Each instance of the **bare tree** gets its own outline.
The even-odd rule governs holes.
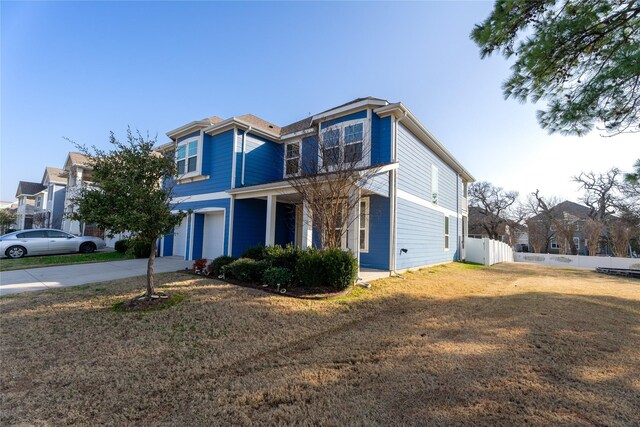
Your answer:
[[[560,203],[559,199],[555,197],[545,198],[539,194],[539,189],[530,194],[527,201],[527,206],[532,217],[527,220],[527,224],[529,231],[529,242],[534,252],[541,253],[545,253],[549,252],[551,240],[556,237],[556,232],[557,228],[554,222],[554,215],[553,208]]]
[[[633,226],[625,221],[621,220],[612,220],[609,229],[609,240],[614,256],[624,257],[629,255],[629,245],[631,237],[635,235]]]
[[[478,208],[478,215],[473,216],[475,224],[471,224],[471,217],[470,220],[470,226],[480,226],[485,230],[491,239],[499,240],[501,228],[503,229],[511,215],[512,207],[516,201],[519,193],[515,191],[505,191],[502,187],[497,187],[488,182],[475,182],[469,188],[469,204]]]
[[[353,212],[357,212],[360,204],[360,190],[365,187],[372,188],[375,184],[373,177],[379,173],[378,167],[369,167],[371,156],[371,146],[364,123],[345,126],[331,126],[322,130],[321,135],[308,137],[297,143],[287,144],[286,163],[286,172],[289,177],[288,181],[300,196],[308,212],[306,216],[314,229],[320,236],[322,248],[339,248],[351,225],[359,219]]]
[[[32,219],[32,224],[34,228],[43,228],[46,226],[49,216],[49,212],[45,211],[41,211],[33,214]]]
[[[581,189],[585,191],[581,201],[593,210],[593,217],[600,221],[606,221],[615,211],[620,201],[619,183],[618,179],[621,175],[620,169],[614,168],[605,173],[597,174],[593,172],[581,173],[572,179],[579,184]]]
[[[564,254],[573,255],[577,253],[575,242],[573,240],[577,227],[577,218],[573,217],[573,218],[565,214],[561,217],[556,216],[553,221],[555,228],[556,240],[560,248],[559,253]]]
[[[602,222],[594,218],[588,218],[584,223],[582,231],[585,238],[588,251],[591,256],[596,255],[600,242],[603,236],[603,232],[605,231],[605,224]]]

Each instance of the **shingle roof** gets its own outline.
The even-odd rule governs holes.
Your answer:
[[[50,182],[61,183],[66,183],[67,179],[63,177],[64,171],[63,169],[52,167],[46,167],[45,172],[45,176],[49,175],[48,176]],[[44,178],[43,176],[43,180],[44,182]]]
[[[281,128],[254,115],[250,114],[245,114],[236,118],[249,124],[254,127],[269,133],[277,135],[280,135]]]
[[[22,194],[34,195],[44,190],[46,187],[40,183],[23,181],[19,181],[16,193],[16,197]]]
[[[77,152],[71,152],[69,153],[69,157],[71,160],[72,164],[84,165],[88,165],[91,163],[91,159],[89,157]]]

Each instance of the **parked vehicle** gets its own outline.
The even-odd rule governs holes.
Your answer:
[[[87,236],[77,236],[59,230],[51,229],[33,229],[31,230],[23,230],[6,234],[0,237],[0,257],[19,258],[29,255],[40,255],[81,252],[82,253],[91,253],[95,251],[106,247],[105,241],[97,237]]]

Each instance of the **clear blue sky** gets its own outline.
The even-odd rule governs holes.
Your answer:
[[[159,142],[167,141],[165,132],[191,121],[214,115],[224,117],[252,113],[281,126],[358,97],[373,96],[405,103],[476,178],[525,193],[541,188],[542,193],[572,199],[579,197],[569,177],[583,170],[603,171],[615,165],[628,171],[639,154],[636,134],[604,139],[595,132],[585,138],[549,136],[537,126],[534,106],[503,99],[500,85],[509,73],[509,64],[500,57],[480,60],[477,47],[468,38],[471,29],[489,14],[493,2],[355,3],[69,2],[2,2],[1,7],[1,93],[0,200],[13,200],[18,180],[40,181],[45,166],[62,167],[67,152],[75,149],[63,136],[84,144],[106,147],[110,129],[122,137],[128,125],[158,135]]]

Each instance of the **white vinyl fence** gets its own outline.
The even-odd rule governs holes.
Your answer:
[[[551,266],[560,266],[574,268],[588,268],[593,269],[598,267],[630,269],[640,269],[640,258],[631,258],[600,256],[565,255],[551,254],[525,253],[515,253],[515,262],[524,262],[533,263]]]
[[[487,238],[470,238],[466,240],[465,254],[466,252],[466,260],[468,261],[485,265],[491,265],[502,262],[514,262],[514,254],[513,250],[508,244]]]

